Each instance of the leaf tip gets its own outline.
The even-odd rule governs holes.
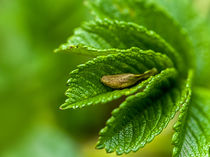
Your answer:
[[[99,140],[96,145],[95,148],[96,149],[103,149],[105,147],[104,144],[101,143],[100,140]]]
[[[61,105],[59,108],[60,110],[64,110]]]
[[[59,52],[59,48],[53,50],[54,53],[58,53]]]
[[[67,103],[62,104],[59,108],[61,110],[63,110],[67,109]]]

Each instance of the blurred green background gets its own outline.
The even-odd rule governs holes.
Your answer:
[[[60,111],[58,107],[65,101],[64,91],[66,90],[66,82],[68,78],[68,73],[75,68],[77,64],[85,62],[89,58],[64,54],[54,54],[52,50],[56,48],[62,43],[73,33],[73,29],[81,24],[83,21],[91,18],[89,12],[83,4],[82,0],[23,0],[0,0],[0,108],[0,157],[86,157],[115,156],[115,154],[106,154],[104,150],[95,150],[94,147],[97,140],[98,131],[103,127],[112,109],[111,105],[95,106],[80,110],[73,111],[69,110],[65,111]],[[171,122],[168,128],[164,130],[163,134],[159,136],[151,143],[137,153],[132,153],[127,156],[160,156],[165,157],[170,156],[171,150],[170,139],[172,135],[171,129],[173,122]],[[207,4],[200,0],[196,5],[203,10],[204,15],[206,11],[202,9]]]

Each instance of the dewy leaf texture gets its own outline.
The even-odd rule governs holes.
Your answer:
[[[153,4],[149,3],[148,4],[146,0],[88,0],[87,3],[91,10],[93,10],[96,17],[102,18],[107,18],[119,20],[124,21],[133,22],[137,24],[142,25],[151,30],[152,30],[157,33],[161,36],[178,51],[186,63],[186,67],[188,67],[192,66],[192,47],[190,42],[189,41],[188,37],[184,31],[173,18],[170,17],[164,10]]]
[[[210,41],[208,35],[207,30],[203,31],[208,26],[201,27],[204,23],[201,24],[195,17],[191,10],[187,13],[188,18],[179,16],[186,12],[189,1],[173,0],[173,3],[165,0],[86,0],[86,3],[90,8],[96,19],[82,24],[79,28],[75,29],[74,34],[68,39],[67,43],[62,44],[55,52],[65,52],[71,54],[75,54],[91,56],[93,58],[86,63],[78,66],[75,70],[70,73],[70,78],[67,83],[68,87],[66,93],[67,99],[60,109],[76,108],[80,108],[108,103],[112,103],[115,100],[124,100],[112,113],[111,117],[107,122],[105,128],[100,131],[100,136],[96,148],[100,149],[104,148],[108,153],[116,151],[118,155],[137,150],[153,140],[168,124],[171,119],[175,116],[176,112],[180,110],[178,121],[175,126],[175,132],[172,140],[174,145],[173,156],[179,156],[202,157],[207,156],[209,152],[210,136],[210,119],[209,115],[210,111],[210,90],[194,87],[201,84],[207,85],[205,79],[208,81],[209,74],[204,74],[207,70],[203,69],[200,63],[204,57],[199,57],[200,53],[208,56],[206,52],[210,52],[209,47],[205,42]],[[143,81],[123,89],[113,89],[105,85],[101,82],[101,78],[106,75],[124,74],[128,73],[139,74],[156,67],[158,73]],[[175,3],[180,3],[176,10],[170,9]],[[195,22],[197,24],[194,28],[189,26]],[[194,54],[196,57],[196,67],[194,64]],[[202,69],[200,75],[198,69]],[[193,74],[195,70],[195,78]]]
[[[120,53],[114,54],[110,54],[106,56],[100,56],[80,66],[70,74],[70,78],[68,82],[70,88],[66,91],[66,95],[69,97],[66,101],[61,107],[61,109],[82,107],[94,104],[102,103],[106,103],[115,99],[117,99],[123,96],[127,96],[132,94],[136,92],[141,89],[143,85],[147,84],[148,80],[144,81],[138,85],[131,88],[127,88],[122,90],[114,90],[106,86],[100,81],[101,77],[105,75],[127,73],[142,73],[147,70],[152,69],[154,66],[159,72],[167,68],[173,67],[173,64],[170,59],[166,56],[160,53],[156,53],[151,50],[144,51],[137,48],[133,48],[128,50],[121,50]]]
[[[172,48],[167,42],[154,32],[148,30],[142,26],[133,23],[120,21],[113,21],[105,19],[106,20],[98,20],[83,24],[82,27],[76,30],[74,36],[71,37],[66,44],[61,45],[56,51],[65,51],[74,53],[78,53],[95,56],[107,54],[112,53],[116,53],[117,49],[128,49],[132,47],[137,47],[144,50],[151,49],[157,52],[163,53],[167,55],[174,63],[176,68],[177,67],[179,71],[183,71],[184,67],[183,60],[177,51]]]
[[[178,122],[176,124],[174,127],[175,131],[176,131],[173,136],[173,143],[175,146],[173,150],[173,156],[176,157],[178,156],[183,157],[187,156],[192,157],[205,157],[209,155],[210,143],[210,124],[209,126],[210,120],[210,90],[198,87],[194,89],[194,94],[193,92],[192,97],[191,101],[186,104],[182,107]]]
[[[108,120],[105,128],[101,130],[100,135],[99,141],[96,148],[105,148],[107,152],[111,152],[115,151],[119,154],[128,153],[131,151],[136,151],[147,143],[149,142],[165,128],[170,120],[173,118],[180,106],[185,104],[189,99],[189,94],[188,90],[183,90],[188,85],[182,83],[178,86],[174,87],[173,81],[175,73],[171,70],[164,70],[159,78],[154,78],[148,86],[144,90],[144,91],[128,97],[120,106],[112,112],[112,117]]]
[[[210,66],[210,52],[209,54],[210,46],[210,35],[209,37],[210,31],[210,22],[209,24],[210,18],[206,15],[205,17],[201,16],[201,13],[197,11],[195,7],[196,5],[192,3],[192,0],[170,0],[172,1],[164,0],[147,0],[157,4],[165,10],[188,32],[188,34],[194,48],[195,54],[196,67],[195,74],[195,78],[199,81],[197,81],[199,85],[202,85],[210,87],[210,74],[208,71],[208,67]],[[209,83],[207,84],[206,85],[207,80]]]

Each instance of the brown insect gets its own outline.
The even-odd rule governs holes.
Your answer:
[[[145,80],[151,76],[152,76],[158,73],[158,72],[156,68],[152,68],[152,69],[147,71],[142,74],[134,74],[128,73],[122,74],[110,75],[106,75],[101,78],[101,82],[105,85],[111,88],[116,89],[121,89],[129,87],[135,84],[139,81],[141,81]]]

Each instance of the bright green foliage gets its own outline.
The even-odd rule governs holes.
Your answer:
[[[119,98],[123,96],[127,96],[135,93],[142,89],[146,85],[150,83],[149,79],[141,83],[140,84],[129,89],[118,90],[114,90],[106,86],[101,83],[100,78],[105,75],[112,74],[129,73],[142,73],[147,70],[151,69],[155,66],[159,71],[173,66],[173,64],[168,57],[159,53],[155,53],[151,50],[145,51],[140,50],[137,48],[133,48],[131,49],[118,51],[121,53],[106,55],[108,56],[100,56],[80,66],[70,74],[70,78],[68,81],[69,88],[66,92],[66,94],[69,98],[66,101],[61,107],[61,109],[83,107],[89,105],[101,103],[105,103]]]
[[[169,0],[171,1],[165,0],[147,0],[157,4],[165,10],[176,20],[177,20],[182,27],[186,30],[194,48],[196,60],[196,73],[195,77],[198,82],[199,85],[209,86],[210,84],[210,74],[207,67],[209,67],[210,65],[210,52],[209,54],[210,46],[210,35],[209,37],[210,31],[210,16],[206,15],[207,17],[202,16],[197,13],[192,2],[192,0]],[[208,81],[209,82],[208,84],[204,83]]]
[[[144,90],[144,91],[128,97],[120,106],[112,112],[112,116],[107,122],[107,126],[101,130],[100,135],[99,141],[96,148],[105,148],[107,152],[112,152],[116,150],[117,154],[128,153],[131,151],[136,151],[147,143],[149,142],[165,128],[170,120],[172,119],[179,108],[180,104],[185,105],[190,99],[190,88],[185,88],[191,80],[191,77],[186,83],[180,82],[179,86],[175,85],[172,80],[169,76],[174,73],[173,70],[164,70],[162,76],[158,79],[154,79]]]
[[[185,60],[186,61],[186,65],[188,66],[192,65],[191,54],[192,48],[191,50],[191,45],[188,38],[185,33],[181,28],[166,12],[155,5],[150,3],[146,3],[148,2],[144,0],[91,0],[87,1],[88,6],[94,11],[96,17],[102,18],[107,18],[114,19],[131,22],[138,23],[136,24],[142,25],[149,29],[154,31],[159,34],[179,52]]]
[[[176,123],[175,128],[174,128],[176,132],[173,137],[173,143],[175,146],[173,152],[174,157],[178,156],[185,157],[185,156],[194,157],[204,157],[209,155],[210,137],[210,113],[210,91],[206,89],[200,88],[194,88],[194,93],[192,94],[192,98],[190,103],[187,103],[182,107],[178,122]]]
[[[193,156],[200,157],[207,156],[209,150],[210,124],[210,119],[209,115],[210,111],[210,91],[197,88],[192,88],[193,72],[197,75],[200,72],[196,70],[202,67],[198,58],[198,54],[208,50],[209,47],[204,44],[207,38],[199,40],[204,34],[199,32],[199,28],[206,29],[199,24],[195,29],[189,26],[195,21],[197,21],[191,8],[186,18],[179,16],[186,12],[186,6],[191,7],[188,0],[180,2],[181,0],[170,2],[163,0],[88,0],[87,3],[97,20],[85,23],[80,27],[75,30],[74,35],[70,37],[66,43],[61,45],[56,51],[90,56],[94,58],[84,64],[79,65],[76,70],[71,72],[66,95],[68,98],[60,108],[63,109],[74,108],[80,108],[98,104],[104,104],[116,100],[123,101],[118,108],[113,111],[111,117],[107,122],[105,128],[100,131],[100,136],[96,148],[100,149],[104,148],[109,153],[114,151],[118,154],[128,153],[137,150],[153,140],[156,135],[160,134],[181,107],[179,119],[175,127],[175,133],[173,137],[174,150],[173,156]],[[159,73],[151,77],[128,88],[117,90],[112,89],[104,85],[100,79],[105,75],[129,73],[139,74],[156,67]],[[195,76],[194,84],[206,84],[195,81],[199,78],[206,78],[208,75]],[[174,4],[180,11],[171,9],[171,13],[167,13],[173,5]],[[190,38],[181,26],[183,26],[190,34]],[[195,66],[193,56],[197,56]],[[180,3],[178,6],[176,2]]]
[[[137,47],[144,50],[151,49],[157,52],[165,53],[173,61],[175,65],[179,70],[179,71],[183,71],[184,67],[182,59],[178,52],[173,49],[168,43],[153,31],[149,31],[145,28],[136,24],[128,22],[118,21],[102,20],[104,21],[95,21],[83,24],[81,28],[78,28],[75,32],[74,36],[70,37],[67,43],[63,45],[55,51],[65,51],[74,53],[78,53],[90,55],[94,56],[99,55],[103,55],[111,53],[115,53],[119,52],[118,49],[128,49],[132,47]]]
[[[171,84],[172,79],[168,79],[175,74],[173,69],[169,69],[162,72],[160,76],[155,77],[151,82],[143,91],[129,97],[121,104],[119,108],[115,109],[112,113],[112,117],[108,120],[105,128],[101,130],[100,135],[99,141],[96,147],[102,149],[100,148],[105,148],[107,152],[112,152],[116,150],[117,154],[128,153],[131,151],[137,151],[141,147],[142,147],[149,142],[165,128],[170,120],[172,119],[179,107],[181,98],[181,89],[177,88],[172,88],[174,84]]]

